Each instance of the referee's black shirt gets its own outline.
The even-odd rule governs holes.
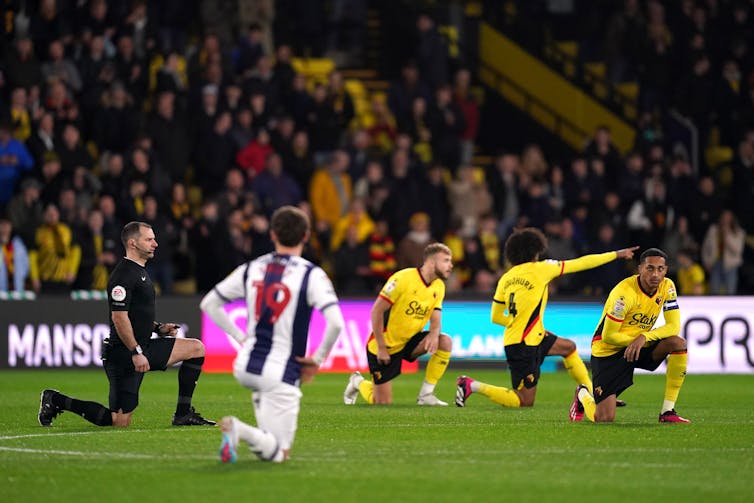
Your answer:
[[[108,283],[108,300],[110,316],[110,344],[114,346],[122,346],[123,342],[118,335],[112,320],[112,311],[127,311],[137,343],[142,345],[151,338],[155,316],[155,292],[152,281],[145,268],[124,256],[111,273]]]

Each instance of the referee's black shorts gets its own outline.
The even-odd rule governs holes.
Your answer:
[[[139,390],[144,374],[135,370],[132,360],[132,356],[129,349],[122,345],[112,346],[106,343],[103,348],[103,366],[109,381],[109,409],[114,412],[122,411],[124,413],[132,412],[138,406]],[[150,371],[165,370],[175,343],[175,338],[168,337],[164,338],[150,339],[147,343],[140,344],[150,364]]]

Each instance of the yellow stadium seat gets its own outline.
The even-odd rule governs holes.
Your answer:
[[[713,146],[715,147],[710,147],[705,150],[705,158],[707,165],[711,168],[715,168],[725,163],[730,162],[733,158],[734,152],[732,148],[724,146]]]
[[[335,64],[333,60],[326,58],[293,58],[291,63],[295,71],[302,74],[308,78],[306,79],[326,79],[331,72],[335,70]]]

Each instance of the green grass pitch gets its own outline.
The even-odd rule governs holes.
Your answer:
[[[618,411],[615,425],[570,423],[566,416],[575,386],[564,372],[542,375],[534,409],[502,409],[480,395],[472,395],[466,407],[426,408],[413,405],[423,373],[404,375],[394,382],[395,404],[389,407],[344,406],[341,397],[348,376],[341,374],[320,374],[304,391],[298,433],[290,461],[282,466],[260,462],[243,447],[235,464],[225,465],[216,460],[220,437],[217,427],[170,427],[177,386],[176,370],[148,374],[142,387],[141,401],[130,429],[97,428],[68,412],[58,417],[50,429],[37,425],[39,391],[49,386],[83,399],[106,401],[106,379],[102,371],[0,371],[0,502],[234,501],[397,502],[559,501],[620,501],[715,502],[752,501],[754,490],[754,375],[689,375],[677,406],[680,413],[694,422],[688,425],[656,423],[664,387],[664,375],[640,375],[623,397],[630,405]],[[248,393],[228,375],[202,375],[194,400],[197,410],[210,419],[231,413],[251,422],[252,412]],[[438,396],[452,402],[455,379],[462,372],[451,369],[438,386]],[[474,377],[508,386],[508,372],[468,371]]]

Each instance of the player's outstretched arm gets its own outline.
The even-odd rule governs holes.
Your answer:
[[[622,249],[616,251],[617,258],[630,259],[632,259],[634,255],[634,252],[639,249],[639,246],[635,246],[631,247]]]
[[[634,251],[638,249],[638,246],[597,254],[586,255],[575,259],[567,260],[563,261],[561,274],[567,274],[595,268],[610,262],[619,258],[623,258],[628,259],[633,257]]]

